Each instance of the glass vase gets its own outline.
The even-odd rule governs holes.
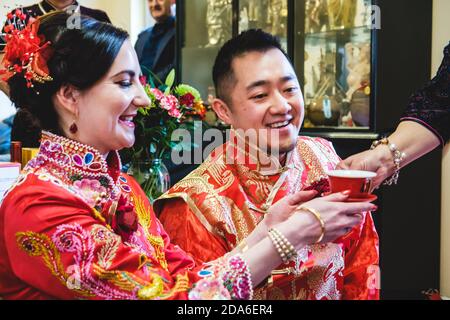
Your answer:
[[[139,161],[132,163],[127,173],[135,179],[141,186],[143,190],[147,196],[150,202],[152,203],[158,198],[170,189],[170,176],[168,170],[161,159],[155,159],[150,161]]]

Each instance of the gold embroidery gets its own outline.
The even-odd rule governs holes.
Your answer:
[[[306,300],[308,299],[307,290],[303,288],[302,287],[299,291],[298,295],[296,296],[295,300]]]
[[[244,178],[240,182],[240,186],[246,190],[244,191],[247,196],[251,197],[253,202],[260,204],[264,202],[267,198],[273,186],[268,176],[264,176],[260,175],[257,171],[252,171],[247,167],[243,165],[236,165],[236,169],[238,177]],[[254,196],[248,189],[254,185],[256,190]]]
[[[299,150],[300,156],[306,165],[308,169],[308,173],[307,184],[311,184],[316,181],[320,180],[322,177],[327,176],[318,158],[313,151],[305,141],[299,139]]]
[[[178,184],[174,186],[173,191],[175,192],[179,190],[185,190],[189,197],[197,203],[199,202],[200,212],[209,212],[205,216],[212,228],[214,228],[220,222],[224,222],[228,233],[232,234],[236,234],[236,230],[230,216],[231,210],[227,203],[217,192],[213,185],[208,182],[208,175],[198,175],[207,167],[211,165],[209,162],[206,162],[200,166],[199,170],[196,170]],[[199,199],[199,194],[206,194],[206,197],[201,203]]]
[[[46,267],[50,270],[51,274],[57,278],[65,288],[67,287],[69,282],[70,276],[65,272],[64,267],[61,261],[61,257],[59,252],[55,245],[47,235],[30,232],[18,232],[16,235],[16,240],[20,248],[32,257],[41,257]],[[87,297],[93,297],[94,295],[88,291],[74,288],[74,291]]]
[[[105,224],[105,225],[108,229],[108,230],[112,231],[111,225],[107,224],[106,220],[100,212],[94,208],[92,208],[92,213],[93,211],[94,218],[101,222]]]
[[[189,285],[189,279],[187,274],[181,275],[177,275],[175,284],[173,288],[165,292],[165,285],[166,281],[161,276],[156,273],[151,274],[152,282],[147,281],[131,273],[124,271],[108,271],[100,265],[107,265],[114,255],[116,236],[111,234],[107,229],[101,226],[95,226],[91,231],[91,235],[96,243],[105,245],[99,251],[99,263],[92,263],[92,272],[101,280],[106,280],[118,288],[131,293],[137,294],[137,298],[144,299],[167,299],[173,297],[176,293],[188,291]],[[62,263],[60,254],[55,244],[47,235],[30,232],[19,232],[16,236],[19,247],[32,257],[41,257],[45,265],[55,277],[57,277],[64,286],[85,297],[93,297],[97,296],[95,289],[100,287],[91,287],[97,282],[90,283],[86,283],[87,287],[81,283],[80,284],[84,289],[69,286],[70,281],[70,277],[65,271]],[[102,287],[103,292],[111,292],[112,288]],[[124,295],[118,292],[118,297],[135,297]]]
[[[97,244],[103,245],[99,251],[97,255],[98,261],[99,266],[107,270],[111,267],[113,259],[115,258],[121,242],[121,237],[111,232],[106,228],[100,225],[96,225],[91,229],[91,234],[94,240]]]
[[[285,295],[281,289],[277,287],[271,287],[268,291],[267,295],[267,299],[270,300],[287,300]]]
[[[308,286],[316,300],[321,300],[324,298],[331,300],[338,300],[342,297],[337,286],[337,276],[341,276],[344,266],[344,261],[343,252],[340,246],[336,244],[327,244],[325,245],[317,245],[311,246],[313,257],[314,255],[314,265],[308,273],[307,280]]]
[[[98,265],[94,263],[93,270],[94,274],[98,276],[99,279],[108,281],[117,287],[123,290],[128,291],[134,291],[138,287],[142,287],[149,286],[157,282],[150,283],[138,277],[133,274],[123,271],[119,271],[115,270],[109,271],[104,269]],[[155,275],[154,278],[158,278],[160,276]]]
[[[151,282],[145,281],[137,276],[128,272],[122,271],[107,271],[94,264],[94,272],[100,278],[98,279],[106,280],[121,289],[127,291],[132,292],[139,288],[137,292],[137,297],[142,300],[150,300],[159,299],[163,300],[171,298],[177,293],[187,291],[189,288],[189,279],[187,274],[181,275],[177,275],[173,288],[165,292],[165,280],[156,273],[152,274],[152,278]]]
[[[162,237],[150,234],[150,228],[152,223],[150,211],[146,207],[144,201],[138,196],[134,193],[132,193],[133,201],[135,206],[135,210],[138,217],[139,224],[142,226],[146,237],[149,242],[155,250],[155,257],[160,264],[163,269],[168,270],[168,266],[165,255],[164,250],[165,245]]]
[[[187,204],[189,208],[195,215],[200,221],[205,228],[210,232],[214,234],[216,234],[216,233],[213,226],[211,225],[202,212],[197,206],[193,199],[186,193],[173,193],[169,194],[166,194],[162,196],[154,203],[154,207],[155,211],[156,212],[160,213],[160,206],[159,208],[160,202],[158,201],[165,200],[179,198],[183,200]]]

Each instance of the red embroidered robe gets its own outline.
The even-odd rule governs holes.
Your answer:
[[[271,158],[272,170],[267,170],[257,161],[250,161],[252,153],[240,146],[239,139],[235,137],[221,148],[216,149],[202,165],[155,202],[154,209],[172,240],[192,256],[197,263],[213,260],[232,250],[251,232],[262,219],[267,209],[285,196],[307,188],[326,177],[325,171],[334,169],[339,160],[331,144],[324,139],[303,137],[299,138],[297,148],[288,155],[285,167],[281,167],[275,158]],[[338,244],[313,245],[299,252],[299,260],[296,268],[294,264],[280,267],[257,292],[255,298],[266,299],[310,299],[314,300],[329,299],[378,299],[379,293],[372,278],[378,267],[378,238],[371,215],[367,213],[363,224],[355,229]],[[308,262],[308,250],[312,250],[314,265],[306,271],[298,275],[298,264]],[[245,160],[242,165],[236,161],[229,161],[230,154],[239,156]]]
[[[188,271],[194,267],[193,261],[180,249],[169,242],[168,236],[155,216],[144,193],[133,179],[120,173],[120,162],[117,153],[111,153],[107,164],[96,150],[67,139],[44,132],[39,155],[28,164],[13,188],[7,193],[0,208],[0,297],[6,299],[186,299],[188,290],[197,279],[197,273]],[[125,238],[114,232],[109,222],[119,195],[123,195],[133,203],[138,220],[138,229]]]

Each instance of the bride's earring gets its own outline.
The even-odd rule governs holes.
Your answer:
[[[72,134],[76,134],[78,132],[78,128],[75,122],[70,126],[70,127],[69,129]]]

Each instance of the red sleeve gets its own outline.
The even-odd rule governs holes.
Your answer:
[[[189,259],[179,258],[185,255],[180,250],[166,243],[168,261],[176,261],[175,266],[164,269],[157,258],[143,254],[128,244],[123,242],[121,238],[95,219],[91,208],[82,201],[64,190],[49,183],[41,183],[34,177],[29,177],[32,181],[28,181],[15,189],[9,195],[1,207],[1,214],[4,219],[4,238],[11,269],[15,276],[31,288],[53,298],[64,299],[186,299],[188,290],[195,277],[194,273],[181,272],[191,263]]]
[[[185,202],[179,198],[166,200],[161,204],[161,211],[160,220],[171,239],[172,243],[177,244],[193,258],[197,266],[201,266],[202,263],[212,261],[224,255],[229,251],[225,241],[207,230]]]

